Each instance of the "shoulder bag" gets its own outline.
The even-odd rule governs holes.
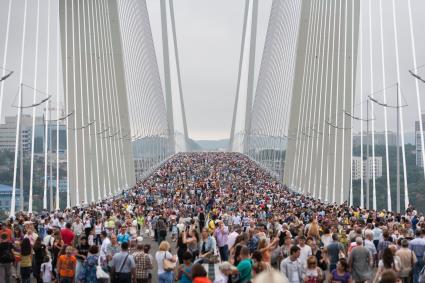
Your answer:
[[[120,275],[123,268],[126,262],[129,255],[128,253],[125,258],[118,271],[115,270],[113,278],[113,282],[120,282]]]
[[[166,258],[166,252],[164,252],[163,267],[163,268],[165,272],[169,272],[173,271],[176,267],[176,262],[172,262],[172,261]]]

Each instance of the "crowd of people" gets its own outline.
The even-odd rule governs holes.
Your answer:
[[[180,153],[167,160],[151,175],[120,195],[90,205],[51,212],[44,211],[38,214],[19,213],[14,217],[3,222],[0,228],[0,282],[59,282],[63,283],[122,282],[200,283],[209,282],[224,283],[231,282],[350,283],[354,282],[411,283],[424,282],[425,218],[412,207],[400,214],[386,211],[373,211],[341,204],[326,203],[290,190],[244,155],[235,153]]]

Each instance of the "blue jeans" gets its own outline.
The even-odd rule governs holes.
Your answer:
[[[424,266],[424,261],[422,257],[423,256],[417,256],[418,261],[417,262],[414,266],[413,271],[413,281],[414,283],[418,283],[419,278],[419,274]]]
[[[173,272],[163,272],[165,273],[160,273],[158,277],[159,283],[173,283],[174,279]]]

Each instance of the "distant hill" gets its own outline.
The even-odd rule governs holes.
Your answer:
[[[202,149],[200,145],[195,141],[194,140],[189,138],[189,146],[190,150],[195,151],[201,151]]]
[[[214,151],[215,150],[220,150],[227,149],[229,145],[229,139],[224,139],[220,140],[197,140],[196,142],[202,149],[203,150],[210,150]]]

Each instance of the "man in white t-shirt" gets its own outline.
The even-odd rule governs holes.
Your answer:
[[[81,222],[79,218],[78,217],[72,225],[72,229],[73,231],[76,235],[78,237],[82,234],[84,226],[82,222]]]
[[[53,246],[54,241],[53,232],[51,229],[48,229],[46,233],[47,233],[43,240],[43,243],[46,247],[49,254],[51,254]]]
[[[310,246],[305,244],[306,240],[307,239],[303,236],[300,236],[298,239],[298,246],[300,249],[300,255],[298,259],[300,263],[301,263],[303,267],[306,267],[307,262],[307,258],[312,255],[312,250]]]
[[[100,235],[102,242],[99,255],[99,263],[101,266],[103,262],[104,265],[106,265],[107,257],[106,259],[108,252],[108,248],[111,244],[111,242],[107,235],[106,231],[102,231]]]
[[[240,227],[241,225],[241,217],[239,213],[234,216],[233,217],[233,224],[235,229]]]

